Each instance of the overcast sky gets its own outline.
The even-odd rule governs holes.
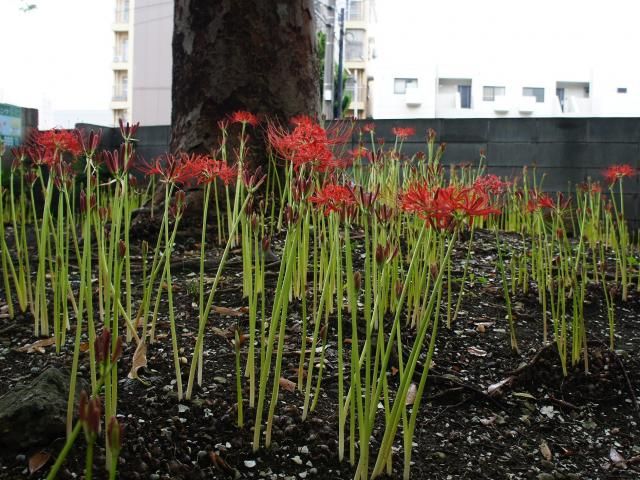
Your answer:
[[[418,61],[441,63],[459,63],[481,61],[496,65],[532,64],[537,65],[570,62],[585,66],[615,65],[638,70],[638,52],[640,41],[640,3],[636,0],[609,0],[605,2],[593,0],[446,0],[438,3],[427,0],[376,0],[377,19],[376,46],[379,61],[409,56]],[[2,48],[3,67],[0,76],[0,102],[42,108],[45,101],[50,101],[52,109],[108,109],[112,86],[111,61],[113,50],[113,34],[111,30],[114,14],[114,0],[29,0],[39,5],[33,11],[21,12],[19,0],[0,0],[0,44]]]
[[[376,0],[377,24],[375,44],[379,59],[411,56],[417,60],[439,64],[448,63],[482,62],[492,65],[511,67],[515,64],[560,64],[568,62],[587,68],[608,65],[636,66],[640,34],[639,24],[640,2],[633,0],[450,0],[435,2],[427,0]]]
[[[115,1],[109,0],[28,0],[38,7],[28,12],[20,11],[20,0],[0,0],[0,44],[2,51],[2,67],[0,71],[0,102],[30,107],[42,108],[44,100],[49,100],[53,109],[108,109],[112,86],[112,77],[110,66],[113,53],[113,33],[110,28],[114,18]]]

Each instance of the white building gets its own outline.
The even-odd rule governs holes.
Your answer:
[[[376,57],[372,69],[375,80],[371,89],[373,118],[613,116],[640,116],[640,68],[630,55],[629,45],[640,43],[640,31],[632,20],[629,5],[621,0],[611,0],[605,7],[589,8],[590,2],[541,0],[525,11],[516,6],[518,2],[453,0],[434,4],[418,0],[399,0],[394,2],[379,0],[376,36]]]
[[[156,125],[167,125],[171,123],[172,36],[173,28],[173,0],[115,0],[115,17],[112,29],[114,33],[114,53],[112,65],[113,75],[113,93],[110,107],[113,113],[114,125],[121,118],[126,121],[139,122],[145,126]]]

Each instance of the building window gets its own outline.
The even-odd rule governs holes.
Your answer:
[[[524,87],[523,90],[523,96],[528,97],[528,96],[535,97],[536,101],[536,103],[543,103],[544,101],[544,88],[532,87]]]
[[[418,84],[418,80],[414,78],[394,78],[394,94],[405,94],[408,88],[417,88]]]
[[[365,29],[348,29],[345,34],[345,59],[348,61],[365,61]]]
[[[495,101],[496,96],[505,96],[505,87],[497,86],[483,86],[483,101],[491,102]]]
[[[349,0],[347,8],[348,18],[349,21],[363,21],[365,17],[364,14],[364,0]]]
[[[471,109],[471,85],[458,85],[458,92],[460,96],[460,108],[465,109]]]
[[[618,87],[617,89],[617,93],[622,94],[626,94],[627,92],[627,88],[625,87]]]

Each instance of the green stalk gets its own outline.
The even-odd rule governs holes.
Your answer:
[[[204,335],[204,331],[211,308],[213,300],[217,287],[219,281],[231,248],[233,237],[237,229],[240,222],[240,216],[238,216],[233,223],[228,240],[219,263],[215,278],[209,294],[208,300],[203,315],[200,319],[199,324],[198,335],[191,364],[187,389],[185,397],[189,400],[192,394],[198,355],[203,346]],[[251,196],[247,195],[240,211],[243,212]]]

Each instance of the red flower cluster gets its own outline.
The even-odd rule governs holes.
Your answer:
[[[438,188],[432,188],[425,184],[416,183],[410,186],[401,196],[401,206],[405,211],[417,214],[421,218],[425,219],[432,227],[441,229],[448,228],[454,221],[465,217],[471,220],[475,217],[485,217],[491,214],[499,214],[500,210],[492,206],[486,193],[473,188],[461,187],[454,185]]]
[[[184,172],[182,176],[182,180],[192,180],[200,184],[212,183],[217,178],[223,181],[226,186],[230,184],[237,179],[237,168],[234,166],[230,166],[225,162],[221,160],[216,160],[207,155],[201,155],[193,154],[189,156],[183,155]]]
[[[402,140],[404,140],[409,137],[415,135],[415,129],[410,127],[394,127],[392,130],[393,134],[397,137]]]
[[[509,183],[501,180],[498,176],[491,174],[477,177],[474,183],[474,188],[479,190],[488,194],[499,195],[505,192],[509,185]]]
[[[635,175],[635,169],[631,165],[627,164],[621,165],[613,165],[607,168],[604,173],[604,176],[610,185],[614,183],[619,179]]]
[[[246,111],[236,111],[229,116],[231,123],[240,123],[244,125],[248,124],[255,127],[259,124],[259,120],[258,120],[257,116],[250,112]]]
[[[583,193],[597,194],[602,192],[602,186],[597,182],[586,182],[578,185],[578,189]]]
[[[553,199],[547,195],[543,193],[537,194],[537,196],[534,192],[527,202],[527,211],[532,212],[546,208],[553,209],[555,205]]]
[[[319,170],[326,170],[334,168],[342,168],[343,164],[335,159],[331,147],[340,143],[344,143],[350,134],[350,130],[342,132],[337,125],[327,131],[308,116],[297,116],[290,121],[294,126],[293,130],[289,132],[271,123],[267,130],[268,139],[271,146],[281,158],[288,162],[292,162],[293,166],[296,171],[304,165],[308,165]]]
[[[35,133],[32,140],[34,147],[32,150],[32,155],[37,163],[42,163],[51,166],[60,160],[60,155],[67,152],[77,158],[83,151],[82,144],[76,131],[59,129],[50,129],[52,130],[40,131]]]
[[[527,211],[530,212],[545,208],[550,209],[559,208],[557,209],[563,210],[567,208],[571,202],[571,196],[565,199],[563,194],[559,192],[557,203],[548,195],[544,193],[538,193],[537,195],[533,193],[527,203]]]
[[[160,156],[150,163],[144,161],[137,167],[140,172],[146,175],[157,175],[163,183],[172,184],[184,184],[194,179],[192,168],[187,160],[191,157],[187,155],[181,155],[165,154],[164,158]]]
[[[145,162],[138,166],[138,170],[146,175],[158,175],[162,182],[182,185],[195,184],[204,184],[213,182],[218,177],[226,186],[235,181],[237,177],[237,167],[228,165],[227,163],[221,160],[216,160],[207,155],[182,153],[177,155],[166,154],[164,157],[160,157],[151,163]]]
[[[355,198],[351,189],[343,185],[330,183],[324,185],[321,189],[317,191],[308,199],[313,203],[323,208],[325,215],[328,215],[332,212],[342,212],[345,208],[355,204]]]

